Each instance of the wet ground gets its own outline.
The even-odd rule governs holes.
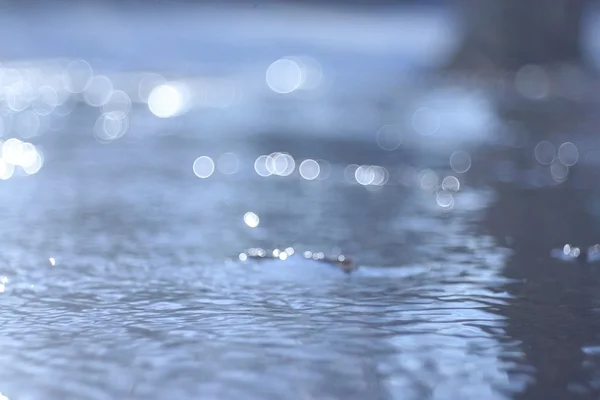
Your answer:
[[[600,277],[596,264],[578,264],[551,257],[551,251],[565,245],[588,246],[598,242],[598,173],[600,146],[596,138],[595,85],[569,69],[552,82],[543,70],[533,69],[534,86],[500,82],[509,89],[500,94],[476,76],[467,90],[454,88],[450,79],[419,79],[410,68],[437,65],[456,43],[456,32],[447,13],[369,14],[296,11],[298,25],[285,23],[289,11],[245,9],[228,14],[145,14],[131,25],[132,15],[111,7],[89,15],[89,10],[57,7],[54,14],[10,9],[4,17],[6,58],[27,61],[0,65],[0,132],[3,140],[0,191],[0,399],[400,399],[596,399],[600,397]],[[163,114],[179,99],[153,103],[138,73],[145,69],[164,74],[153,86],[176,77],[193,95],[188,112],[174,118],[156,119],[146,102]],[[267,69],[284,56],[288,67],[296,54],[314,56],[322,88],[288,96],[274,91],[300,85],[299,75],[284,73],[268,77]],[[300,257],[306,251],[353,256],[361,269],[350,275]],[[239,253],[251,248],[294,248],[295,258],[255,263],[239,261]],[[68,92],[102,75],[105,84],[72,96]],[[56,57],[80,57],[90,61],[72,69]]]
[[[209,143],[171,136],[140,139],[130,135],[106,145],[99,144],[90,133],[94,120],[84,108],[63,132],[88,132],[80,137],[59,134],[36,139],[44,155],[44,166],[37,174],[4,180],[0,200],[4,218],[0,231],[3,246],[1,272],[3,279],[0,352],[1,392],[10,399],[217,398],[297,399],[302,398],[437,398],[596,398],[598,393],[598,277],[595,266],[567,263],[550,257],[550,250],[565,243],[593,242],[596,223],[589,207],[594,191],[553,182],[549,167],[539,168],[540,180],[501,180],[489,172],[491,163],[474,153],[471,168],[463,174],[446,167],[386,165],[390,177],[384,187],[351,183],[345,170],[355,152],[365,158],[359,162],[375,164],[384,151],[360,152],[369,144],[360,142],[331,146],[326,142],[308,141],[326,159],[338,160],[329,164],[329,175],[310,181],[301,178],[297,167],[290,176],[259,177],[254,167],[256,158],[273,150],[261,140]],[[237,255],[248,247],[283,248],[290,246],[299,254],[305,250],[354,255],[363,268],[350,277],[317,263],[297,258],[256,264],[239,262]],[[210,178],[199,180],[191,166],[199,155],[209,155],[216,160],[229,148],[239,162],[235,173],[219,162]],[[462,186],[449,200],[429,183],[454,175]],[[250,228],[243,216],[250,211],[259,217],[258,226]],[[294,155],[294,143],[281,142],[277,147]],[[571,168],[569,180],[577,181],[578,168]]]

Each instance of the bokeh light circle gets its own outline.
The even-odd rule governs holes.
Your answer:
[[[320,171],[320,167],[317,161],[310,159],[302,161],[299,167],[299,172],[302,178],[309,180],[313,180],[319,177]]]
[[[302,83],[303,79],[303,75],[300,65],[295,61],[288,58],[281,58],[270,65],[267,70],[265,79],[268,86],[271,90],[279,94],[288,94],[298,89]]]
[[[201,156],[196,159],[193,164],[193,171],[196,176],[200,178],[205,179],[209,177],[214,173],[215,169],[215,164],[211,157],[205,156]]]

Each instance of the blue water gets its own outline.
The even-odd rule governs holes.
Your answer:
[[[101,146],[92,139],[45,145],[45,167],[36,175],[3,181],[0,202],[4,215],[0,236],[3,244],[1,275],[6,277],[2,301],[0,350],[1,392],[11,399],[198,398],[424,398],[475,398],[486,392],[488,398],[503,398],[503,393],[521,389],[526,377],[513,380],[506,376],[520,361],[518,343],[504,339],[505,318],[493,310],[508,300],[500,270],[510,251],[497,246],[492,238],[474,232],[470,225],[481,213],[473,208],[442,213],[432,194],[394,184],[374,192],[345,182],[342,174],[308,183],[298,176],[261,178],[252,170],[256,145],[249,142],[240,156],[240,173],[228,176],[218,173],[203,181],[192,174],[191,164],[201,149],[204,155],[212,150],[198,142],[191,145],[173,138],[128,140]],[[252,246],[281,247],[353,254],[362,267],[357,274],[349,276],[309,260],[247,264],[235,260],[240,251]],[[471,200],[482,210],[490,199],[487,192],[473,190]],[[245,226],[242,215],[250,210],[261,217],[258,228]]]
[[[85,8],[2,12],[6,64],[23,57],[27,68],[38,65],[38,58],[83,57],[125,90],[123,73],[153,70],[183,81],[218,75],[239,84],[246,96],[240,104],[220,109],[195,109],[176,119],[159,120],[144,105],[133,104],[126,136],[106,145],[94,140],[94,126],[100,110],[69,102],[68,117],[39,117],[41,136],[25,138],[5,100],[0,100],[3,140],[14,136],[33,142],[44,156],[41,171],[28,177],[18,167],[13,177],[0,183],[0,394],[11,400],[66,399],[478,399],[599,398],[598,266],[566,263],[551,257],[551,249],[570,243],[583,246],[595,244],[596,164],[571,168],[566,182],[557,182],[549,166],[539,166],[533,154],[539,132],[532,131],[521,148],[495,134],[508,128],[493,117],[496,109],[479,94],[413,82],[409,71],[416,65],[434,66],[447,56],[458,34],[439,14],[315,14],[296,10],[294,25],[286,9],[196,14],[148,13],[131,25],[132,16],[109,9],[92,14]],[[279,97],[267,92],[264,71],[279,56],[307,52],[323,64],[329,89],[311,100]],[[410,123],[413,110],[423,102],[439,111],[440,129],[433,138],[411,132],[397,152],[382,151],[376,144],[376,128],[389,123]],[[361,267],[350,276],[326,265],[297,257],[285,261],[239,262],[238,254],[251,246],[352,256]],[[579,141],[584,127],[553,113],[531,125],[544,132],[570,126],[569,135],[552,138],[556,145],[571,139],[579,146],[581,165],[595,142]],[[257,156],[288,150],[297,161],[291,176],[259,177],[253,168]],[[384,187],[353,184],[345,169],[351,164],[384,165],[389,179]],[[307,157],[329,161],[326,174],[311,182],[299,177],[299,162]],[[202,155],[217,161],[216,170],[207,180],[196,177],[192,164]],[[467,172],[453,171],[448,158],[457,150],[470,152],[473,162]],[[240,168],[230,176],[220,171],[218,159],[226,152],[234,153]],[[440,192],[440,181],[454,175],[461,184],[457,193]],[[259,215],[260,223],[254,229],[243,222],[247,211]]]

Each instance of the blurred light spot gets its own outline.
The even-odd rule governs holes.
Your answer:
[[[468,171],[471,167],[471,159],[470,155],[466,152],[462,151],[456,151],[451,155],[449,164],[454,171],[458,173],[464,173]]]
[[[43,157],[39,151],[35,151],[35,157],[33,161],[27,165],[23,165],[22,167],[25,172],[29,175],[31,175],[35,174],[40,171],[43,165]]]
[[[32,166],[36,163],[38,154],[36,149],[34,145],[30,143],[23,143],[21,148],[21,152],[15,165],[19,165],[23,168],[28,168]]]
[[[246,254],[244,253],[240,253],[239,256],[239,260],[242,261],[247,261],[248,258]]]
[[[556,157],[556,148],[551,142],[547,141],[541,141],[535,146],[534,153],[536,159],[540,164],[545,165],[549,165],[553,162]]]
[[[439,179],[437,175],[434,171],[429,169],[426,169],[421,171],[418,175],[418,179],[419,185],[423,190],[431,190],[436,188],[439,184]]]
[[[43,86],[38,89],[38,94],[37,98],[33,101],[31,107],[37,114],[41,116],[45,116],[51,114],[59,103],[58,95],[56,91],[53,87],[49,86]]]
[[[153,89],[148,99],[148,107],[153,114],[160,118],[170,118],[180,114],[184,107],[184,95],[179,88],[169,84],[163,84]]]
[[[29,138],[37,135],[39,131],[40,125],[40,120],[38,114],[31,110],[26,110],[16,115],[14,122],[13,129],[18,135],[24,138]]]
[[[569,255],[571,251],[571,246],[568,244],[566,244],[563,248],[563,252],[565,255]]]
[[[113,112],[117,112],[127,114],[129,114],[131,107],[131,100],[128,94],[123,91],[119,90],[114,90],[111,94],[107,102],[101,106],[102,113],[107,114]]]
[[[298,63],[288,58],[281,58],[270,65],[266,72],[266,82],[270,89],[275,92],[281,94],[285,94],[290,93],[298,89],[302,83],[303,76],[302,75],[302,71]]]
[[[278,249],[274,249],[272,252],[272,256],[277,258],[278,256],[279,258],[280,250]]]
[[[62,76],[62,80],[64,88],[71,93],[82,93],[88,88],[92,81],[93,77],[93,70],[90,64],[83,60],[75,60],[68,64],[65,69]]]
[[[0,293],[3,293],[5,290],[5,286],[4,284],[0,284]],[[9,399],[5,396],[3,396],[0,392],[0,400],[7,400]]]
[[[454,199],[452,193],[444,191],[442,191],[437,193],[436,197],[436,201],[439,206],[443,208],[452,208],[454,205]]]
[[[312,180],[316,179],[319,175],[320,171],[320,167],[316,160],[308,159],[302,162],[299,167],[299,172],[302,178],[308,180]]]
[[[356,164],[351,164],[344,168],[344,176],[345,180],[349,183],[357,183],[355,176],[356,176],[356,171],[358,170],[359,166]]]
[[[341,262],[345,261],[345,256],[341,255],[338,256],[338,261]]]
[[[50,256],[49,261],[52,266],[55,266],[56,265],[56,261],[52,256],[51,258]]]
[[[373,183],[375,179],[375,174],[373,168],[366,165],[362,165],[356,169],[355,174],[355,181],[364,186],[365,185],[369,185]]]
[[[433,135],[439,130],[440,126],[440,119],[437,113],[433,110],[429,108],[423,107],[415,111],[412,117],[412,125],[416,132],[422,135]]]
[[[579,158],[579,152],[577,147],[574,143],[570,142],[565,142],[559,147],[558,152],[558,157],[561,162],[566,166],[572,166],[576,164]]]
[[[4,159],[0,159],[0,179],[3,180],[7,180],[11,178],[13,176],[14,172],[14,165],[5,161]]]
[[[215,165],[213,161],[210,157],[206,156],[201,156],[196,159],[193,164],[193,171],[196,176],[203,179],[210,177],[214,173]]]
[[[280,252],[279,255],[279,259],[283,261],[287,259],[288,255],[286,252]]]
[[[31,103],[34,98],[34,92],[28,82],[24,81],[19,81],[6,88],[6,102],[10,109],[16,112],[22,111],[29,107]]]
[[[267,160],[267,168],[271,174],[275,175],[284,176],[289,176],[295,169],[295,161],[291,155],[284,153],[277,152],[271,154]]]
[[[525,97],[532,99],[541,99],[547,96],[549,92],[549,79],[544,69],[536,65],[526,65],[519,69],[515,78],[515,85],[518,92]]]
[[[19,163],[20,158],[23,151],[23,143],[21,140],[14,138],[10,138],[3,143],[2,148],[2,156],[4,161],[11,164],[15,165]]]
[[[144,73],[142,77],[138,86],[138,94],[139,98],[142,102],[147,103],[150,95],[155,88],[162,85],[166,84],[167,80],[161,75],[156,73]]]
[[[569,167],[559,162],[554,161],[550,167],[550,171],[554,180],[557,182],[561,182],[565,180],[567,178],[569,170]]]
[[[217,169],[222,173],[226,175],[230,175],[234,174],[238,171],[239,167],[239,162],[238,157],[233,153],[229,152],[223,154],[218,158],[217,163]]]
[[[447,176],[442,180],[442,184],[441,186],[443,190],[448,191],[457,192],[460,188],[460,183],[458,179],[456,177],[452,176]]]
[[[113,84],[111,80],[107,77],[103,75],[95,75],[92,79],[83,94],[84,99],[87,104],[94,107],[100,107],[107,103],[110,99],[112,95],[113,89]]]
[[[295,252],[293,248],[291,247],[289,247],[285,249],[285,252],[290,256],[294,254]]]
[[[98,117],[94,126],[94,136],[99,143],[107,143],[122,137],[129,129],[129,118],[123,111],[111,111]]]
[[[311,251],[305,251],[303,254],[304,258],[312,258],[313,255]]]
[[[38,172],[41,168],[43,162],[43,158],[40,150],[37,149],[33,144],[21,141],[15,138],[11,138],[2,144],[2,150],[3,158],[0,159],[0,179],[5,180],[9,179],[13,176],[16,166],[22,167],[26,174],[31,175]]]
[[[397,125],[384,125],[376,132],[376,140],[379,147],[385,150],[390,151],[396,150],[400,146],[402,142],[402,133]]]
[[[261,155],[255,160],[254,167],[255,171],[258,175],[262,177],[266,177],[272,175],[272,173],[268,166],[271,163],[270,156],[265,155]]]
[[[245,212],[243,219],[246,224],[247,225],[252,228],[254,228],[258,226],[260,222],[258,215],[252,212],[247,212],[246,214]]]

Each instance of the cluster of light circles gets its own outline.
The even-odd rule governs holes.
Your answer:
[[[131,109],[131,101],[128,95],[122,91],[114,91],[111,95],[108,101],[101,106],[102,115],[96,121],[93,129],[96,140],[101,143],[108,143],[120,138],[129,130],[129,113]]]
[[[101,74],[96,74],[90,64],[84,60],[72,60],[65,68],[62,75],[62,80],[64,87],[69,93],[79,96],[90,107],[99,108],[101,112],[93,127],[93,133],[96,140],[101,143],[108,143],[122,137],[129,130],[129,116],[132,104],[131,98],[125,91],[115,89],[113,82],[109,77]]]
[[[54,116],[61,117],[67,115],[72,111],[72,104],[69,100],[72,94],[66,88],[63,81],[64,70],[57,64],[36,64],[28,62],[4,64],[0,69],[0,133],[4,135],[17,135],[25,139],[40,135],[48,129],[55,129]]]
[[[303,253],[303,257],[307,259],[319,260],[323,260],[325,258],[325,254],[322,252],[318,252],[306,251]],[[339,261],[343,261],[345,259],[341,258],[343,259],[339,259]]]
[[[447,210],[451,210],[454,206],[455,201],[454,194],[460,190],[460,182],[457,177],[453,176],[447,176],[443,179],[439,188],[437,188],[436,195],[436,202],[442,209]]]
[[[123,136],[129,129],[129,118],[133,101],[147,104],[149,110],[158,118],[171,118],[181,115],[189,109],[191,96],[188,85],[182,82],[170,82],[160,75],[153,73],[145,73],[137,75],[135,88],[130,87],[132,79],[123,80],[121,75],[112,78],[96,72],[86,60],[76,59],[65,63],[61,61],[50,61],[9,68],[0,68],[0,99],[5,100],[10,112],[19,113],[19,135],[23,137],[35,136],[40,127],[40,118],[52,114],[63,116],[71,112],[75,104],[80,101],[90,106],[101,110],[101,114],[96,121],[93,129],[94,137],[101,143],[108,143]]]
[[[125,91],[115,90],[114,85],[110,78],[104,75],[95,75],[91,65],[83,60],[76,60],[69,63],[65,69],[63,76],[63,82],[66,89],[73,94],[81,94],[85,103],[93,107],[102,107],[102,113],[98,126],[99,130],[95,129],[96,136],[102,141],[110,141],[122,136],[126,132],[128,125],[127,119],[131,108],[131,98]],[[182,114],[186,110],[190,96],[186,86],[180,82],[167,82],[165,78],[158,74],[146,73],[140,79],[137,92],[139,100],[147,104],[150,111],[159,118],[170,118]]]
[[[16,171],[21,170],[26,176],[36,174],[41,169],[44,161],[43,155],[40,150],[30,143],[22,141],[16,138],[11,138],[1,143],[0,174],[0,180],[7,180],[14,176]]]
[[[279,59],[270,64],[266,72],[265,79],[269,89],[278,94],[289,94],[298,91],[314,90],[320,87],[323,79],[322,69],[319,63],[312,58],[304,56],[287,56]]]
[[[218,157],[215,162],[210,156],[201,156],[196,158],[192,166],[192,170],[197,177],[204,179],[211,177],[217,170],[225,175],[232,175],[238,172],[240,167],[240,162],[238,157],[235,153],[227,152]],[[296,170],[296,161],[289,153],[283,152],[276,152],[269,155],[262,155],[257,158],[254,163],[254,170],[260,177],[276,176],[288,177]],[[325,160],[304,159],[298,167],[298,173],[304,180],[311,181],[317,179],[326,179],[330,174],[331,165]]]
[[[418,173],[417,178],[418,184],[421,189],[427,192],[433,192],[436,197],[436,202],[443,210],[451,210],[454,206],[454,194],[460,190],[460,180],[455,176],[451,175],[444,177],[440,183],[438,175],[436,172],[430,169],[424,169]]]
[[[388,170],[384,167],[375,165],[365,165],[349,164],[344,171],[344,175],[347,182],[353,183],[357,183],[363,186],[378,187],[384,186],[388,183],[390,175]]]
[[[270,251],[260,248],[251,248],[244,252],[239,254],[238,259],[243,262],[246,261],[250,258],[261,258],[278,259],[284,261],[290,256],[294,255],[295,251],[291,246],[283,250],[277,249]]]
[[[254,163],[254,171],[260,176],[264,177],[273,176],[271,175],[285,177],[290,175],[294,172],[296,165],[294,158],[289,153],[283,152],[275,152],[268,155],[262,155],[257,158]]]
[[[408,166],[401,169],[399,182],[405,186],[416,186],[426,193],[434,193],[437,205],[444,210],[451,210],[454,206],[454,199],[455,193],[459,191],[461,187],[460,179],[453,175],[449,175],[440,180],[438,173],[431,169],[426,168],[421,170]],[[453,166],[462,171],[466,168],[466,164],[460,163]],[[465,154],[459,154],[458,161],[466,161],[466,158],[462,158]]]
[[[538,143],[534,149],[534,156],[539,163],[545,166],[549,166],[552,177],[558,183],[564,182],[568,177],[569,169],[579,162],[579,151],[577,146],[571,142],[562,143],[557,150],[553,143],[545,140]]]

